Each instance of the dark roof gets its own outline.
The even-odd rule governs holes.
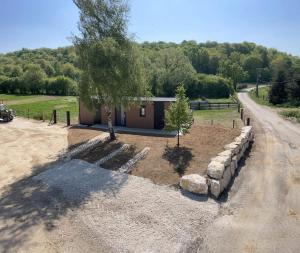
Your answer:
[[[175,102],[176,100],[176,98],[174,97],[135,97],[130,99],[134,100],[145,101],[161,102]],[[94,96],[92,96],[92,98],[97,98]]]
[[[176,98],[174,97],[140,97],[139,99],[142,101],[147,101],[162,102],[175,102],[176,100]]]

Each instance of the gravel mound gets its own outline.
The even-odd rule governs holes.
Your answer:
[[[92,236],[93,240],[102,242],[111,249],[112,252],[193,252],[193,247],[198,248],[202,241],[204,228],[208,225],[218,213],[218,204],[212,200],[190,194],[183,194],[178,190],[164,186],[155,185],[150,180],[104,169],[80,160],[71,160],[63,165],[53,168],[38,175],[33,179],[42,181],[49,186],[60,189],[67,201],[74,204],[72,215],[72,224],[77,227],[82,227],[82,232],[88,229]]]

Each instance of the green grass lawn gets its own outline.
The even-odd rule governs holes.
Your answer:
[[[284,109],[286,110],[282,110],[278,113],[282,116],[288,119],[294,120],[298,122],[299,124],[300,122],[300,109]]]
[[[230,108],[230,109],[210,110],[201,110],[193,111],[193,115],[195,120],[199,123],[209,124],[213,123],[214,124],[219,124],[223,125],[227,127],[232,127],[233,125],[233,120],[235,120],[235,125],[239,127],[243,127],[243,123],[240,119],[240,115],[237,110],[236,108]]]
[[[205,100],[211,103],[230,103],[235,102],[231,99],[233,98],[220,98],[216,99],[207,99]],[[195,99],[197,100],[192,100],[195,101],[204,101],[201,99]]]
[[[41,96],[35,95],[12,95],[4,94],[0,94],[0,101],[4,100],[4,102],[7,101],[15,100],[19,100],[30,99],[39,97]]]
[[[47,121],[51,120],[52,113],[54,109],[57,110],[57,120],[60,122],[66,122],[66,111],[70,111],[71,117],[71,121],[76,124],[78,120],[78,101],[76,97],[67,96],[65,97],[59,97],[54,99],[36,102],[30,103],[26,103],[13,105],[9,106],[16,111],[17,116],[36,119],[41,121],[43,118]]]

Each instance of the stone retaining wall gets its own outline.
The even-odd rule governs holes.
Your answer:
[[[220,153],[215,157],[211,159],[211,161],[208,166],[207,175],[204,177],[197,174],[194,174],[183,176],[180,181],[180,186],[184,189],[194,193],[203,194],[208,194],[209,191],[214,197],[218,198],[221,193],[226,189],[235,173],[238,166],[238,163],[244,155],[249,146],[250,142],[253,142],[254,135],[252,130],[252,126],[246,126],[242,128],[241,135],[235,138],[234,142],[224,146],[224,151]]]

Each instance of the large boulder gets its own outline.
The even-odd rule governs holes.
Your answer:
[[[227,150],[232,150],[232,153],[237,154],[239,152],[240,146],[238,143],[234,142],[229,144],[228,144],[224,146],[224,149]]]
[[[180,186],[187,191],[199,194],[205,194],[205,196],[208,192],[208,186],[205,178],[204,177],[197,174],[189,174],[191,175],[186,175],[181,178],[180,181]]]
[[[222,156],[217,156],[211,159],[211,161],[215,161],[221,163],[222,165],[223,163],[225,167],[229,165],[230,165],[231,161],[231,155],[225,156],[226,155]]]
[[[230,158],[233,154],[232,150],[228,149],[230,150],[226,150],[218,154],[218,156],[226,156],[226,157],[230,156]]]
[[[225,188],[226,190],[226,188],[229,184],[231,180],[231,167],[229,166],[225,169],[222,179],[220,181],[220,185],[221,191],[222,193]]]
[[[235,175],[235,171],[237,167],[237,163],[236,160],[232,160],[230,166],[231,175],[234,176]]]
[[[217,161],[211,161],[208,166],[207,174],[212,178],[217,179],[221,179],[223,175],[225,169],[225,165]]]
[[[213,180],[215,179],[211,180],[210,187],[210,192],[214,197],[218,198],[221,192],[221,188],[220,183],[218,180]]]

